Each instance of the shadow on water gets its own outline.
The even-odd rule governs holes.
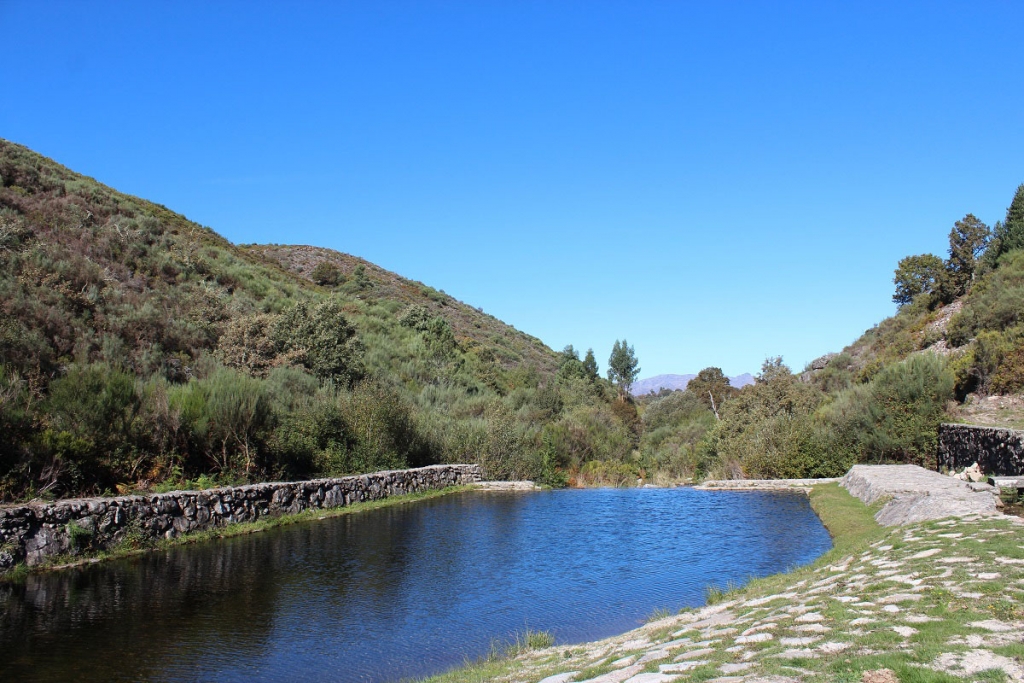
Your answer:
[[[560,643],[582,642],[632,629],[653,611],[702,605],[707,584],[723,586],[809,562],[830,547],[829,537],[802,494],[609,489],[526,494],[469,492],[409,505],[391,507],[68,571],[30,576],[24,585],[0,588],[0,680],[215,681],[387,681],[436,672],[485,654],[494,638],[507,640],[526,628],[551,631]]]

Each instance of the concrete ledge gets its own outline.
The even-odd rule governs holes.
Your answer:
[[[806,490],[818,484],[834,483],[841,480],[837,478],[821,478],[819,479],[766,479],[720,480],[708,480],[693,488],[703,490],[780,490],[795,489]]]
[[[542,489],[535,482],[527,480],[519,481],[484,481],[474,484],[473,488],[485,491],[534,491]]]
[[[874,518],[883,526],[897,526],[921,521],[953,517],[989,516],[998,514],[993,494],[988,490],[974,491],[965,482],[913,465],[856,465],[841,479],[841,485],[853,495],[869,505],[882,500],[889,499]]]

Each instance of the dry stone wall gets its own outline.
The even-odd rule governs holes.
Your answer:
[[[960,470],[977,462],[985,474],[999,476],[1011,476],[1024,474],[1024,431],[990,427],[958,424],[941,424],[939,430],[938,464],[940,468]]]
[[[422,468],[298,482],[265,483],[196,491],[177,491],[160,494],[65,500],[47,504],[29,504],[0,508],[0,570],[7,569],[22,561],[34,565],[58,554],[73,554],[86,547],[98,549],[108,548],[132,534],[145,538],[173,537],[194,531],[312,509],[336,508],[359,502],[477,482],[482,479],[479,465],[437,465]]]

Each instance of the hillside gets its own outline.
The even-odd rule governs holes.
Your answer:
[[[468,349],[488,350],[498,364],[507,368],[523,363],[534,366],[544,373],[553,373],[557,368],[557,357],[542,341],[518,330],[483,312],[482,308],[474,308],[424,284],[409,280],[358,257],[315,246],[267,245],[241,245],[242,253],[265,262],[269,262],[314,284],[314,270],[329,263],[337,268],[338,279],[343,291],[345,282],[357,283],[359,300],[371,304],[387,302],[392,306],[395,302],[408,306],[424,306],[431,316],[441,315],[450,324],[458,341]]]
[[[633,444],[630,413],[613,412],[611,388],[600,378],[556,374],[565,359],[539,341],[448,295],[346,254],[308,246],[238,245],[160,205],[117,192],[12,142],[0,141],[0,498],[95,492],[352,472],[436,462],[486,462],[493,476],[563,477],[591,458],[627,459]]]
[[[970,215],[955,223],[948,260],[924,254],[902,260],[896,272],[898,314],[878,324],[841,352],[821,358],[797,375],[778,358],[766,361],[754,383],[737,390],[717,367],[704,368],[680,391],[631,399],[597,375],[592,356],[582,360],[572,346],[556,354],[540,341],[446,294],[349,255],[310,246],[238,245],[160,205],[120,193],[13,143],[0,140],[0,499],[205,486],[220,483],[327,476],[446,462],[481,463],[490,478],[533,478],[552,485],[633,484],[638,480],[668,483],[690,478],[834,476],[857,462],[927,463],[935,450],[937,424],[950,419],[1024,425],[1024,198],[1023,185],[1002,222],[990,230]]]
[[[899,305],[897,313],[874,326],[841,351],[818,358],[796,374],[778,358],[767,360],[753,384],[737,392],[730,390],[716,367],[698,391],[644,399],[642,453],[664,470],[679,476],[751,477],[755,478],[839,476],[853,464],[891,462],[934,466],[938,427],[942,421],[959,421],[1011,427],[1024,427],[1024,258],[1024,184],[1016,190],[1004,220],[989,228],[970,213],[954,223],[950,232],[948,258],[928,254],[908,256],[895,265],[893,301]],[[715,403],[702,395],[711,389]]]

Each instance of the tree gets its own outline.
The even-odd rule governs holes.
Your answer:
[[[640,370],[633,347],[628,345],[627,340],[615,341],[609,360],[608,379],[617,386],[620,399],[624,399],[628,395],[629,391],[639,374]]]
[[[973,280],[978,258],[985,251],[990,235],[990,228],[972,214],[967,214],[964,218],[955,223],[949,235],[949,258],[946,263],[948,295],[950,299],[964,295]]]
[[[271,314],[256,314],[237,317],[229,322],[218,342],[216,356],[227,366],[242,370],[255,377],[266,377],[270,370],[275,366],[279,351],[278,345],[273,336],[279,316]]]
[[[766,359],[754,385],[739,392],[722,410],[721,418],[705,443],[710,455],[717,456],[723,464],[738,464],[747,477],[793,477],[814,476],[821,462],[820,451],[814,447],[812,414],[824,398],[823,394],[812,386],[799,381],[779,357]]]
[[[358,289],[366,289],[372,287],[373,283],[370,279],[366,272],[365,264],[358,264],[353,271],[354,279],[356,285]]]
[[[592,349],[588,349],[584,360],[580,361],[578,352],[572,345],[568,345],[559,353],[559,366],[556,377],[562,383],[573,380],[580,380],[592,384],[599,378],[597,362]]]
[[[441,316],[436,316],[430,320],[423,334],[424,341],[428,354],[432,359],[440,364],[454,362],[458,357],[458,344],[453,331],[447,320]]]
[[[910,303],[918,296],[922,294],[931,294],[937,292],[943,280],[945,272],[944,265],[940,258],[931,254],[924,254],[913,256],[909,256],[899,261],[893,281],[896,286],[896,290],[892,300],[900,306]]]
[[[317,285],[332,287],[342,283],[345,279],[338,267],[329,261],[320,261],[311,272],[310,277]]]
[[[331,298],[310,309],[305,302],[301,302],[281,316],[275,330],[275,338],[282,351],[288,354],[318,378],[348,384],[360,377],[362,373],[361,363],[363,348],[355,330],[344,317],[341,302]]]
[[[1024,184],[1021,184],[1017,189],[1003,222],[996,225],[991,249],[992,254],[991,258],[993,263],[1004,254],[1012,250],[1024,248]]]
[[[426,332],[432,319],[429,309],[422,305],[412,304],[406,308],[402,315],[398,320],[399,324],[405,327],[408,327],[420,332]]]
[[[700,371],[697,375],[687,383],[686,392],[690,393],[698,400],[718,416],[718,410],[724,402],[733,396],[737,391],[729,382],[729,378],[725,376],[721,369],[716,367],[709,367]]]
[[[556,374],[556,380],[564,383],[573,380],[581,380],[585,381],[588,379],[586,369],[583,363],[577,359],[568,359],[563,361],[560,365]]]
[[[560,366],[572,360],[579,361],[579,354],[571,344],[565,347],[560,354],[559,362]]]
[[[588,350],[583,361],[584,368],[590,381],[592,382],[598,379],[599,375],[599,371],[595,356],[592,348],[588,348]]]

